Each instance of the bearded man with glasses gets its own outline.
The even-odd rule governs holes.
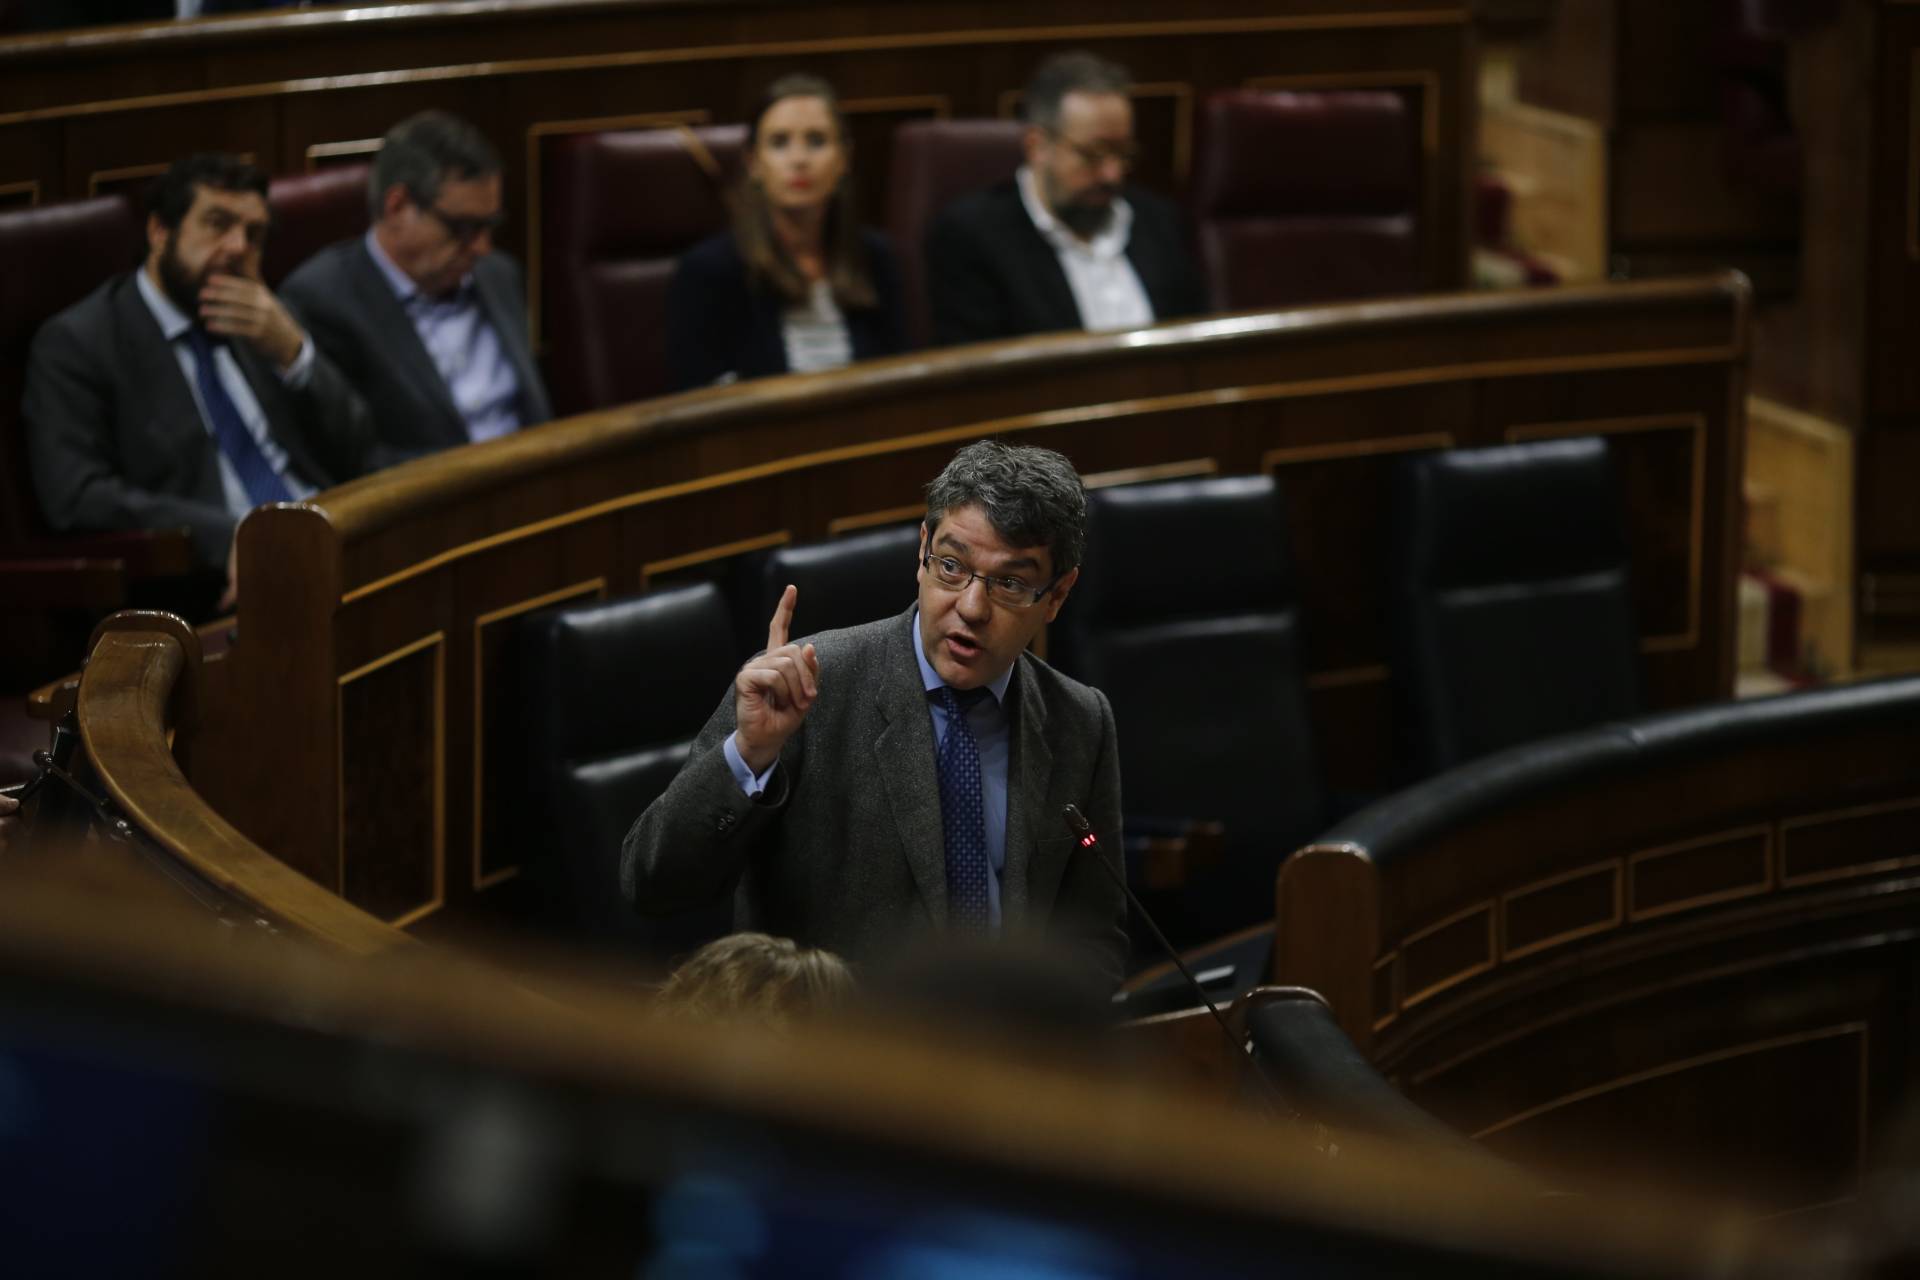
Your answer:
[[[1185,221],[1172,203],[1126,182],[1137,158],[1129,75],[1124,68],[1086,51],[1053,55],[1036,70],[1022,97],[1024,163],[1013,178],[954,202],[936,220],[925,239],[926,276],[935,337],[939,343],[960,343],[1064,329],[1118,330],[1201,313],[1208,309],[1204,284],[1191,255]]]
[[[1121,849],[1118,755],[1113,714],[1105,696],[1058,673],[1026,650],[1072,591],[1085,545],[1086,501],[1081,481],[1064,455],[984,440],[962,449],[931,484],[919,542],[917,603],[903,614],[798,642],[787,634],[798,592],[788,585],[771,620],[766,649],[744,665],[672,784],[637,821],[623,844],[622,890],[637,911],[659,915],[696,908],[733,893],[736,928],[769,932],[870,965],[919,934],[944,929],[974,936],[1039,933],[1065,946],[1111,989],[1123,975],[1125,902],[1117,884],[1091,859],[1115,854],[1079,850],[1060,813],[1074,803],[1091,819],[1107,850]]]
[[[493,238],[502,225],[501,164],[495,149],[473,126],[445,112],[427,110],[392,127],[383,140],[369,179],[370,228],[364,235],[331,245],[300,266],[282,285],[282,296],[369,404],[386,464],[468,442],[491,439],[552,417],[550,401],[530,347],[523,279],[517,264],[494,248]]]

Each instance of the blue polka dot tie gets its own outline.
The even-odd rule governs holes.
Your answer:
[[[989,859],[985,837],[980,754],[965,712],[990,692],[985,689],[959,691],[943,686],[936,693],[946,713],[946,731],[936,754],[942,813],[948,893],[948,914],[953,927],[961,931],[985,933],[989,926]]]

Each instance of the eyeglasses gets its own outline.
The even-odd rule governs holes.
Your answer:
[[[505,215],[500,212],[482,216],[466,216],[450,214],[430,204],[420,204],[420,208],[441,222],[454,240],[463,244],[472,242],[484,234],[497,233],[504,224]]]
[[[1116,162],[1123,172],[1129,172],[1136,166],[1139,156],[1138,148],[1130,143],[1112,147],[1096,147],[1073,141],[1057,131],[1048,130],[1049,135],[1059,144],[1072,152],[1090,168],[1099,169],[1110,161]]]
[[[997,606],[1013,610],[1027,610],[1038,604],[1065,575],[1061,574],[1038,588],[1017,577],[997,577],[975,573],[954,557],[929,554],[922,557],[922,563],[942,587],[956,592],[965,591],[976,578],[983,583],[989,600]]]

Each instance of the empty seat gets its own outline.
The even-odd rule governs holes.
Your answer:
[[[564,416],[659,395],[668,388],[664,334],[666,290],[679,254],[728,225],[728,190],[739,172],[746,133],[745,125],[639,129],[567,135],[547,140],[542,153],[540,275],[541,332],[557,414]]]
[[[1591,437],[1493,448],[1442,452],[1408,458],[1397,473],[1389,575],[1395,618],[1395,672],[1402,694],[1413,762],[1424,772],[1436,771],[1497,749],[1633,714],[1641,708],[1638,644],[1631,597],[1621,498],[1606,441]]]
[[[1218,865],[1198,872],[1176,903],[1180,919],[1161,921],[1175,941],[1194,941],[1273,918],[1275,873],[1286,854],[1321,827],[1327,808],[1305,695],[1303,642],[1280,497],[1270,476],[1210,478],[1104,489],[1090,494],[1089,544],[1082,576],[1047,639],[1057,666],[1109,695],[1118,725],[1124,804],[1130,829],[1215,820],[1224,826],[1224,855]]]
[[[270,184],[268,197],[274,224],[263,255],[262,273],[266,283],[274,289],[306,259],[332,243],[363,234],[370,224],[368,183],[372,165],[362,163],[327,167],[313,173],[275,177]]]
[[[906,122],[895,129],[887,204],[887,231],[898,255],[905,310],[912,346],[925,347],[932,337],[923,248],[926,231],[939,212],[958,197],[1011,176],[1024,160],[1023,139],[1025,126],[1018,121],[969,119]]]
[[[1211,94],[1202,109],[1192,191],[1201,262],[1213,304],[1219,310],[1266,308],[1421,291],[1424,286],[1421,245],[1419,147],[1414,114],[1400,94],[1379,91],[1291,92],[1236,90]]]
[[[768,555],[763,574],[758,618],[762,627],[771,616],[786,583],[797,585],[798,595],[790,635],[799,637],[891,616],[906,608],[916,597],[915,557],[918,545],[917,523],[864,532],[813,543],[779,548]],[[751,639],[754,632],[743,621],[743,629]]]
[[[621,896],[618,872],[622,839],[633,822],[673,779],[733,677],[735,644],[728,612],[719,589],[705,583],[621,600],[557,609],[533,615],[521,625],[519,663],[531,802],[525,808],[522,837],[557,922],[581,940],[663,960],[728,931],[731,901],[694,913],[664,918],[638,916]]]

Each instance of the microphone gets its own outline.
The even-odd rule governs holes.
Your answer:
[[[1156,942],[1175,965],[1200,1003],[1207,1008],[1226,1036],[1235,1054],[1243,1056],[1247,1054],[1246,1046],[1227,1021],[1121,875],[1100,854],[1099,839],[1092,826],[1076,804],[1067,804],[1062,811],[1063,819],[1081,849],[1088,851],[1120,888],[1138,916],[1150,929]]]

